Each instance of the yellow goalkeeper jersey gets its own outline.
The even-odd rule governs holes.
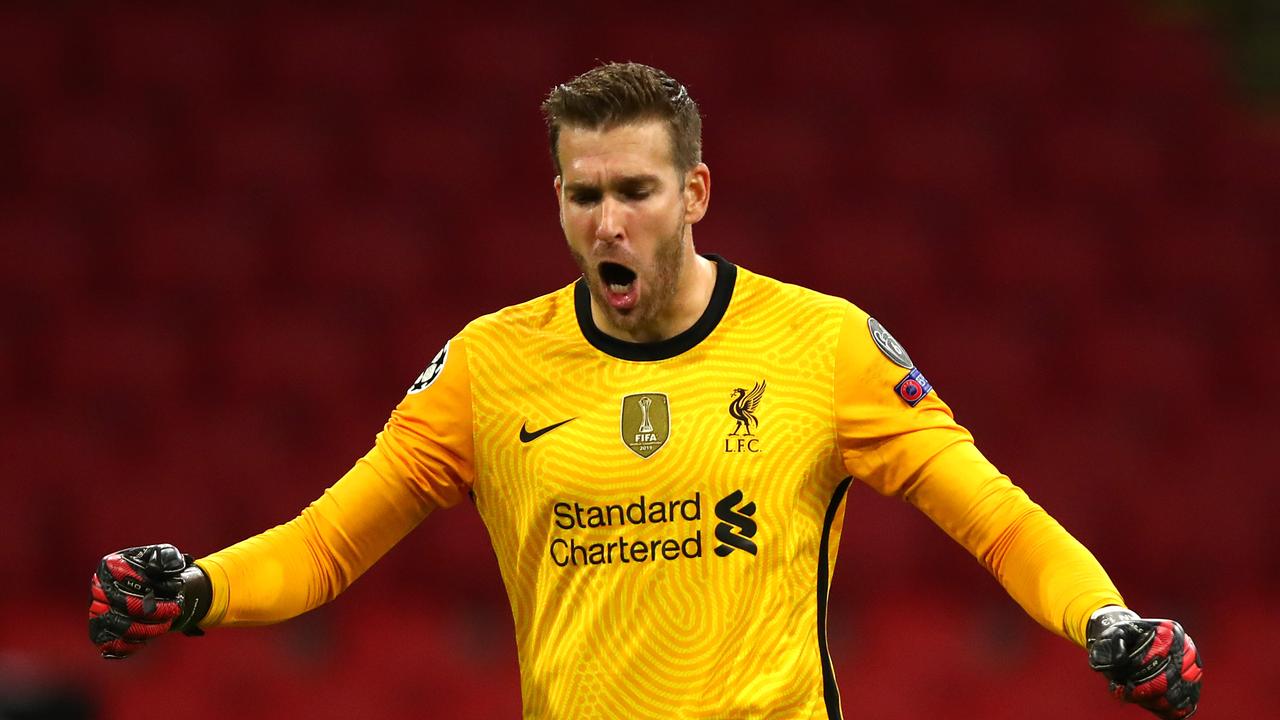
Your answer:
[[[839,718],[840,700],[825,636],[827,590],[835,565],[847,489],[853,478],[916,505],[982,562],[1036,621],[1081,645],[1089,613],[1122,600],[1094,558],[982,456],[901,345],[875,320],[847,301],[763,277],[711,255],[718,269],[711,302],[695,326],[675,337],[653,344],[628,343],[603,334],[592,322],[587,288],[581,280],[553,293],[475,320],[449,341],[412,385],[367,456],[295,520],[198,561],[212,579],[213,603],[203,627],[274,623],[331,600],[435,508],[455,505],[471,494],[488,530],[514,614],[525,718]]]

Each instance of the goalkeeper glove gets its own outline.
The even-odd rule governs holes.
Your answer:
[[[1090,667],[1107,677],[1112,695],[1121,700],[1138,704],[1164,720],[1180,720],[1190,717],[1196,712],[1201,690],[1202,663],[1195,644],[1178,622],[1164,619],[1144,619],[1124,608],[1112,606],[1095,613],[1089,622],[1086,633]]]
[[[173,545],[161,544],[129,548],[104,556],[92,578],[88,626],[90,639],[107,659],[120,659],[128,657],[144,647],[146,642],[172,629],[191,635],[203,634],[196,625],[208,610],[211,593],[209,581],[203,570],[193,564],[191,556],[182,554]]]

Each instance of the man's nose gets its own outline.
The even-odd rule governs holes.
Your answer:
[[[600,202],[598,211],[599,215],[596,232],[596,239],[602,241],[615,241],[624,239],[624,215],[625,209],[615,200],[606,197]]]

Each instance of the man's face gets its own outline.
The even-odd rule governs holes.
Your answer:
[[[569,126],[562,128],[559,138],[559,155],[562,171],[555,184],[560,206],[561,223],[571,252],[588,283],[595,304],[610,324],[629,335],[646,335],[659,330],[675,299],[693,240],[686,227],[700,219],[705,208],[705,197],[699,198],[698,183],[706,184],[705,165],[682,175],[673,164],[671,139],[665,122],[654,120],[594,130]]]

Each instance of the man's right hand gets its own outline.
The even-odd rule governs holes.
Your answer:
[[[196,624],[209,609],[210,585],[204,572],[172,545],[161,544],[130,548],[109,554],[102,559],[92,579],[88,626],[90,639],[107,659],[122,659],[130,656],[145,646],[147,641],[172,629],[189,634],[202,634]]]

